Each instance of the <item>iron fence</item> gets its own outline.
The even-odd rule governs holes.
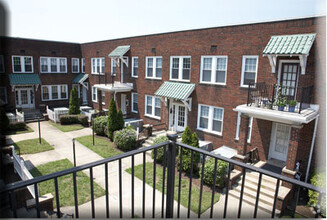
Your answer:
[[[135,156],[141,154],[143,167],[142,200],[142,217],[145,218],[145,214],[151,206],[147,203],[145,195],[146,191],[146,151],[154,151],[153,169],[152,216],[154,219],[157,205],[155,197],[156,185],[157,166],[157,156],[159,148],[163,148],[163,161],[168,161],[162,164],[163,179],[161,188],[162,192],[161,205],[161,217],[172,218],[181,218],[181,188],[182,170],[183,162],[178,163],[180,167],[178,175],[176,172],[176,160],[179,156],[180,161],[183,161],[183,149],[191,151],[191,170],[189,176],[188,204],[187,207],[187,217],[190,218],[192,194],[193,164],[195,154],[199,154],[209,158],[213,158],[215,162],[214,171],[216,177],[218,160],[224,161],[228,163],[227,181],[229,183],[231,176],[230,170],[232,166],[239,166],[242,170],[243,177],[247,174],[248,170],[259,174],[256,199],[253,217],[257,218],[258,205],[262,179],[264,174],[277,180],[275,189],[273,206],[271,210],[271,217],[274,218],[275,214],[278,194],[281,181],[287,182],[294,186],[316,191],[319,195],[319,202],[317,206],[317,218],[320,208],[321,197],[326,195],[325,189],[320,188],[307,183],[278,174],[228,158],[197,148],[182,143],[176,142],[177,135],[169,135],[169,141],[148,147],[138,149],[108,158],[43,176],[40,176],[30,180],[22,181],[6,185],[0,192],[0,196],[9,196],[12,211],[15,218],[23,216],[17,216],[17,210],[15,196],[15,190],[32,185],[34,185],[36,196],[35,201],[37,213],[36,217],[40,218],[40,213],[38,191],[38,184],[45,181],[52,180],[54,185],[56,202],[57,218],[61,217],[60,207],[61,202],[59,198],[58,182],[58,178],[69,174],[73,174],[74,206],[74,216],[79,219],[79,211],[77,191],[77,180],[76,175],[78,171],[89,170],[91,207],[90,212],[95,219],[95,207],[93,171],[95,167],[104,166],[105,186],[105,215],[108,219],[111,208],[109,201],[108,164],[118,161],[118,191],[119,197],[118,201],[119,217],[136,217],[135,212]],[[122,160],[130,157],[131,163],[131,197],[130,201],[123,201],[122,192],[128,189],[123,189],[122,174]],[[203,180],[204,166],[207,160],[202,160],[202,164],[200,181],[199,206],[197,216],[201,218],[202,195],[204,182]],[[239,200],[237,217],[241,218],[245,179],[243,178],[242,182]],[[216,191],[215,186],[215,177],[211,193],[210,218],[212,218],[214,213],[214,196]],[[229,187],[227,187],[224,205],[223,217],[226,218],[229,192]],[[174,196],[175,178],[178,178],[177,201],[177,207],[174,204]],[[130,202],[131,206],[131,213],[123,212],[123,205]],[[175,212],[174,208],[178,208]],[[295,210],[293,209],[293,217]],[[296,199],[295,208],[297,203]]]

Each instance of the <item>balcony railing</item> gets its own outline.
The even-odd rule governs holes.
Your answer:
[[[247,106],[252,106],[261,107],[269,109],[273,109],[277,107],[276,102],[278,96],[286,98],[286,100],[296,100],[298,104],[296,106],[296,112],[301,113],[301,110],[305,109],[309,107],[312,99],[313,86],[304,87],[290,86],[286,86],[275,84],[267,84],[264,82],[259,83],[250,83],[248,86],[248,91]]]
[[[105,177],[105,210],[101,209],[99,210],[105,212],[106,217],[109,218],[110,203],[109,205],[108,164],[118,161],[118,177],[117,182],[119,189],[118,191],[119,197],[118,201],[119,217],[136,217],[134,212],[135,208],[135,192],[134,188],[135,164],[135,156],[141,153],[143,160],[143,180],[142,203],[142,217],[145,218],[145,210],[152,208],[151,212],[154,219],[156,208],[161,207],[161,217],[172,218],[180,218],[181,204],[181,187],[182,163],[179,164],[180,168],[176,174],[176,162],[178,150],[182,150],[179,156],[181,162],[183,157],[183,149],[191,150],[191,170],[188,176],[189,182],[187,217],[190,218],[190,203],[192,195],[193,161],[196,153],[206,157],[215,159],[214,175],[218,172],[217,161],[221,160],[228,163],[227,182],[231,178],[229,170],[232,166],[240,166],[244,177],[248,171],[259,173],[257,193],[253,217],[257,218],[258,203],[260,195],[261,180],[264,175],[269,176],[277,180],[272,210],[271,217],[275,217],[275,213],[280,183],[283,181],[291,184],[295,187],[299,187],[314,191],[319,194],[319,201],[317,207],[317,218],[320,208],[321,197],[326,195],[325,189],[320,188],[315,186],[256,167],[231,159],[202,150],[182,143],[176,142],[177,135],[169,135],[169,141],[159,144],[131,151],[98,161],[35,178],[30,180],[22,181],[6,185],[0,192],[1,198],[8,196],[14,217],[17,218],[15,190],[32,185],[34,185],[35,192],[38,192],[38,183],[49,180],[53,181],[55,192],[57,215],[59,219],[60,215],[60,205],[58,185],[58,178],[65,175],[73,174],[73,184],[75,208],[75,217],[79,218],[79,210],[77,192],[77,180],[76,176],[78,171],[89,170],[91,202],[90,212],[94,218],[96,209],[94,200],[93,179],[93,169],[99,166],[103,166]],[[153,150],[155,156],[160,148],[164,148],[164,162],[167,158],[167,163],[163,163],[162,198],[160,204],[156,204],[155,196],[153,196],[152,205],[145,201],[145,190],[146,152]],[[122,187],[122,159],[131,158],[131,195],[127,201],[122,198],[122,191],[128,189]],[[242,181],[241,190],[238,206],[238,218],[241,217],[244,188],[244,181]],[[198,217],[201,217],[201,212],[203,184],[203,176],[202,174],[200,187]],[[174,196],[175,178],[178,178],[178,205],[174,207]],[[153,195],[155,195],[156,173],[156,166],[157,162],[155,157],[153,163]],[[223,216],[226,217],[229,191],[227,186],[224,204]],[[212,188],[212,196],[211,203],[210,218],[213,218],[213,211],[215,188],[215,182]],[[35,200],[37,217],[40,217],[39,198],[37,194]],[[131,213],[123,212],[123,205],[126,205],[131,203]],[[200,172],[204,172],[204,166],[207,160],[202,160],[202,168]],[[295,208],[293,208],[293,215],[294,217]],[[295,206],[298,204],[296,199]]]

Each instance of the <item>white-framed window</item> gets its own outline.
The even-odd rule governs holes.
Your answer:
[[[13,73],[32,73],[33,71],[33,57],[31,56],[12,56],[12,61]]]
[[[72,58],[72,73],[79,73],[80,72],[79,67],[79,58]]]
[[[105,105],[105,91],[101,91],[102,105]]]
[[[40,72],[43,73],[67,73],[67,58],[64,58],[60,57],[60,58],[55,57],[40,57]]]
[[[7,104],[7,91],[6,87],[0,87],[0,103],[1,105],[6,104]]]
[[[105,58],[91,58],[91,73],[94,74],[104,74],[105,60]]]
[[[138,113],[138,94],[136,93],[132,93],[132,109],[131,111],[135,113]]]
[[[64,85],[42,85],[41,88],[42,96],[41,94],[42,100],[42,101],[59,100],[64,100],[68,99],[68,85],[66,84],[62,84]]]
[[[198,107],[198,120],[197,129],[205,131],[211,133],[222,135],[223,126],[223,122],[224,110],[223,108],[205,105],[199,104]]]
[[[146,95],[145,96],[145,115],[153,118],[160,119],[161,117],[161,101],[159,97],[152,96]]]
[[[189,82],[190,81],[191,67],[191,56],[171,56],[170,59],[170,80],[181,81],[185,81]]]
[[[117,67],[116,69],[117,65],[116,60],[112,58],[111,59],[111,75],[116,76],[117,71]]]
[[[96,87],[92,87],[92,100],[93,102],[97,102],[97,88]]]
[[[81,72],[84,73],[85,73],[85,58],[82,58],[81,61]]]
[[[258,56],[254,55],[256,56],[250,55],[252,56],[246,55],[244,57],[243,55],[242,66],[241,83],[241,87],[246,87],[250,84],[248,83],[256,83],[257,78],[258,60]]]
[[[242,113],[238,112],[237,121],[236,131],[235,140],[239,140],[239,136],[241,121],[241,114]],[[249,119],[248,132],[247,143],[250,143],[251,139],[252,130],[253,118],[254,117],[250,117]]]
[[[218,84],[221,85],[226,85],[227,69],[227,63],[228,57],[226,56],[202,56],[201,59],[200,83]]]
[[[138,76],[138,57],[132,57],[132,77],[133,77],[137,78]]]
[[[154,56],[150,57],[146,57],[146,78],[153,79],[161,79],[162,77],[162,57],[160,56]]]
[[[4,73],[5,72],[4,61],[4,56],[2,55],[0,55],[0,73]]]
[[[80,98],[81,95],[80,92],[81,94],[80,89],[80,84],[72,84],[72,90],[75,86],[78,94],[78,98]]]

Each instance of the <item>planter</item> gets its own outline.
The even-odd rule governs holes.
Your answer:
[[[294,112],[295,110],[295,106],[289,106],[288,111],[290,112]]]
[[[278,106],[278,111],[284,111],[285,106]]]

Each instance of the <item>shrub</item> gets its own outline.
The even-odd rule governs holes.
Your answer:
[[[79,104],[78,93],[77,88],[74,86],[72,90],[71,90],[69,102],[69,113],[70,115],[75,114],[80,114]]]
[[[106,131],[106,126],[108,118],[107,116],[101,116],[96,118],[95,118],[93,122],[94,124],[94,130],[95,128],[94,132],[98,135],[105,136],[106,134],[105,129]]]
[[[84,115],[79,115],[78,117],[79,123],[86,127],[89,125],[88,121],[88,117]]]
[[[320,187],[325,189],[326,187],[326,175],[325,171],[315,171],[310,181],[312,185]],[[310,189],[308,193],[309,197],[309,200],[308,204],[314,207],[316,207],[318,203],[319,196],[318,192],[316,192],[311,190]],[[326,215],[326,196],[322,196],[321,203],[321,215],[325,217]]]
[[[162,163],[163,162],[164,152],[164,148],[163,146],[157,149],[157,161],[158,163]],[[154,139],[153,144],[159,144],[165,142],[169,140],[167,136],[159,136]],[[151,157],[154,158],[154,150],[152,150]],[[166,145],[166,153],[168,149],[168,145]]]
[[[199,141],[197,136],[195,132],[192,135],[191,131],[187,125],[182,135],[182,143],[193,146],[198,148],[199,146]],[[191,151],[184,148],[183,149],[183,153],[182,170],[187,173],[190,173],[191,169]],[[199,169],[198,164],[200,160],[200,154],[194,152],[193,155],[193,173],[194,175],[198,175],[198,173]],[[180,164],[180,155],[181,151],[179,151],[178,159],[177,164],[179,170]]]
[[[136,145],[136,136],[135,131],[130,127],[128,127],[121,130],[115,132],[114,137],[114,142],[119,149],[126,151],[132,150]]]
[[[62,125],[77,124],[79,123],[78,116],[76,115],[64,115],[60,116],[60,122]]]
[[[220,160],[217,160],[216,177],[216,183],[215,185],[220,188],[223,188],[225,185],[225,180],[227,172],[228,163]],[[208,185],[212,186],[214,182],[214,172],[215,160],[214,158],[210,158],[205,162],[203,179],[204,183]]]
[[[123,114],[121,110],[121,108],[118,112],[117,117],[117,128],[115,129],[120,130],[124,128],[124,123],[125,125],[124,121]]]
[[[113,136],[115,130],[116,131],[118,126],[117,125],[117,113],[116,104],[113,98],[111,98],[110,102],[108,115],[107,130],[107,134],[110,139],[113,140]]]
[[[6,114],[4,109],[2,108],[0,108],[0,133],[4,134],[7,130],[9,125],[9,120]]]
[[[26,126],[25,122],[16,122],[9,124],[9,129],[12,130],[21,130],[26,128]]]

